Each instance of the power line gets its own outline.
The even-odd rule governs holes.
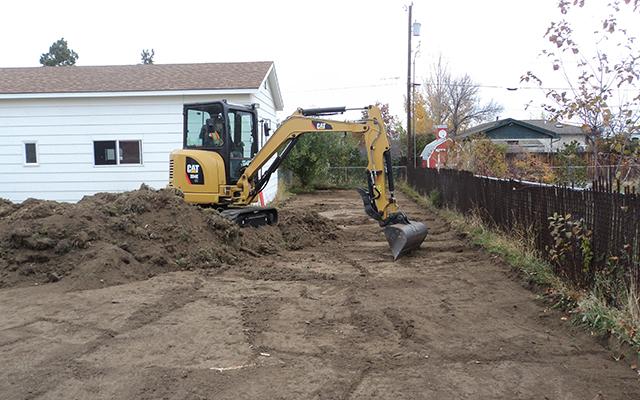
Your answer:
[[[384,87],[403,86],[403,84],[399,82],[395,83],[375,84],[366,85],[348,86],[325,88],[317,88],[301,90],[288,91],[288,93],[302,93],[319,92],[326,91],[343,90],[358,89],[367,88]]]
[[[462,84],[449,83],[445,84],[441,84],[441,86],[466,87],[491,88],[489,89],[500,89],[512,91],[523,90],[575,90],[575,88],[567,87],[555,87],[533,86],[504,86],[494,85],[472,84]],[[615,91],[634,92],[640,92],[640,88],[635,89],[615,89]],[[421,85],[426,86],[438,86],[438,84],[425,82]]]
[[[442,86],[465,87],[475,87],[485,89],[498,89],[510,91],[527,90],[573,90],[576,88],[564,87],[527,86],[508,86],[479,84],[462,84],[451,83],[447,84],[442,84]],[[403,83],[399,82],[393,83],[367,84],[360,85],[331,87],[325,88],[316,88],[301,90],[288,91],[288,93],[306,93],[328,91],[339,90],[362,89],[366,88],[403,86]],[[617,89],[614,91],[627,92],[640,92],[640,88],[636,89]],[[439,84],[423,82],[420,86],[436,86]],[[395,77],[393,78],[385,78],[380,80],[395,80],[399,81],[400,78]]]

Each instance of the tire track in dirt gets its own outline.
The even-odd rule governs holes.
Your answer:
[[[241,313],[243,332],[250,347],[252,352],[252,359],[249,361],[254,361],[259,357],[260,353],[268,353],[270,349],[258,343],[261,333],[268,330],[269,326],[269,318],[278,311],[280,301],[268,296],[256,296],[242,299]]]
[[[136,305],[143,299],[155,299],[134,309],[115,330],[93,331],[94,338],[50,354],[32,370],[17,372],[8,378],[0,376],[0,383],[9,382],[32,389],[30,393],[13,389],[11,398],[60,398],[68,389],[95,399],[259,399],[339,399],[360,400],[373,398],[412,399],[428,398],[517,399],[603,399],[608,400],[640,398],[640,386],[634,372],[616,362],[593,339],[561,322],[559,314],[545,309],[511,272],[488,254],[471,245],[448,224],[399,195],[397,200],[411,219],[427,221],[430,233],[420,249],[393,262],[379,226],[364,215],[356,192],[321,192],[294,197],[287,207],[318,210],[341,226],[339,238],[294,251],[286,250],[223,270],[180,273],[170,279],[135,286]],[[175,350],[163,347],[163,340],[171,339],[158,322],[173,312],[169,324],[181,324],[177,334],[198,337]],[[109,302],[115,287],[86,292],[85,297],[98,296],[97,306]],[[90,322],[63,326],[70,330],[96,328]],[[105,351],[126,352],[103,365]],[[184,306],[192,316],[174,318]],[[108,303],[102,311],[118,312]],[[2,338],[14,341],[13,330]],[[21,343],[1,347],[9,350]],[[155,353],[146,360],[147,351]]]
[[[197,293],[202,286],[201,279],[195,279],[191,285],[172,288],[157,301],[145,305],[131,314],[121,329],[116,330],[100,329],[57,319],[44,317],[28,323],[27,325],[42,321],[70,327],[72,329],[83,329],[96,330],[101,333],[94,339],[73,348],[66,348],[48,355],[43,361],[35,365],[33,369],[38,372],[24,377],[16,377],[16,384],[28,389],[25,395],[25,399],[35,399],[54,389],[64,379],[76,379],[80,380],[102,374],[104,369],[98,367],[94,367],[91,362],[79,361],[82,357],[92,354],[110,343],[119,336],[153,323],[167,315],[203,297]]]
[[[150,304],[145,304],[129,316],[124,326],[117,334],[123,334],[150,324],[159,320],[169,314],[186,306],[187,304],[192,303],[199,299],[203,298],[203,294],[197,293],[202,286],[202,281],[196,279],[192,285],[172,288],[162,295],[160,299]]]
[[[342,340],[338,348],[348,350],[339,361],[327,359],[335,369],[352,377],[350,385],[343,380],[334,381],[330,387],[345,387],[343,395],[336,395],[336,390],[326,390],[321,398],[364,398],[373,377],[397,371],[432,369],[431,365],[442,365],[437,375],[449,370],[461,369],[472,375],[476,365],[486,369],[500,371],[511,364],[518,366],[504,376],[504,380],[528,374],[554,385],[550,390],[523,382],[518,394],[529,393],[527,397],[556,398],[557,390],[569,391],[579,398],[593,397],[601,392],[607,394],[606,399],[626,398],[631,393],[640,393],[638,388],[620,391],[610,382],[591,382],[590,372],[566,372],[563,366],[570,360],[585,371],[598,370],[599,364],[609,362],[603,349],[579,332],[568,331],[557,323],[542,329],[563,331],[544,343],[538,336],[536,322],[527,319],[533,310],[542,310],[531,300],[534,296],[521,290],[519,282],[513,283],[508,269],[496,264],[495,258],[467,243],[465,236],[457,233],[446,223],[402,199],[403,210],[415,220],[429,220],[430,233],[421,249],[391,265],[377,246],[374,251],[369,251],[361,244],[383,239],[371,224],[350,225],[347,230],[352,234],[337,258],[354,267],[358,276],[363,266],[367,270],[366,279],[344,276],[336,283],[350,285],[350,294],[345,303],[350,312],[349,320],[335,320],[336,324],[347,322],[356,328],[350,337]],[[618,368],[619,383],[635,379]],[[398,347],[381,347],[375,343],[381,339],[385,344],[396,339]],[[376,266],[378,262],[396,270],[398,274],[390,274]],[[576,340],[590,349],[574,350],[569,344]],[[480,394],[471,398],[488,398],[503,397],[498,391],[492,395]],[[385,319],[391,324],[395,336],[382,328]],[[568,381],[553,379],[559,375],[571,375]],[[501,387],[494,376],[487,377],[495,387]],[[403,379],[400,375],[395,386],[398,394]],[[419,296],[411,298],[416,289],[425,291]],[[431,302],[420,307],[419,302],[422,298]],[[501,303],[513,301],[513,307],[504,307]],[[506,398],[522,398],[513,392]],[[356,367],[372,361],[372,366]],[[562,389],[557,385],[561,383],[568,386]],[[430,398],[451,398],[435,395]],[[433,295],[442,296],[434,302]],[[425,387],[422,393],[432,393]],[[522,297],[509,299],[519,293]],[[341,221],[349,220],[342,214]],[[450,331],[451,337],[443,336]],[[353,369],[359,371],[354,377]]]

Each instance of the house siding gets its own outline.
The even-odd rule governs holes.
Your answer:
[[[28,99],[3,99],[0,104],[0,197],[19,203],[30,197],[53,200],[74,202],[80,200],[83,196],[105,191],[118,192],[136,189],[143,183],[155,188],[161,188],[167,186],[169,154],[173,150],[182,147],[182,104],[226,99],[231,103],[247,104],[255,101],[249,93],[219,96],[207,95],[190,96],[180,95],[166,96]],[[124,165],[94,166],[93,144],[94,140],[141,140],[141,165]],[[24,142],[37,142],[37,165],[25,165]],[[261,105],[260,115],[275,115],[273,104],[268,105],[268,98],[259,101]]]
[[[277,127],[276,122],[276,111],[271,89],[270,85],[267,79],[265,79],[257,93],[251,96],[252,103],[258,103],[260,106],[258,110],[259,119],[269,120],[272,128],[271,133],[273,133]],[[277,196],[278,180],[277,170],[271,177],[267,185],[263,190],[263,195],[265,202],[272,201]],[[262,146],[272,136],[266,137],[265,136],[261,127],[259,129],[259,146]],[[272,163],[275,157],[274,157],[262,168],[261,172],[264,172]]]
[[[532,120],[519,122],[515,120],[505,120],[485,124],[471,129],[465,136],[468,137],[474,133],[471,132],[484,132],[485,136],[497,144],[503,144],[507,146],[507,152],[515,154],[524,152],[539,153],[554,153],[573,141],[577,141],[583,149],[587,149],[587,142],[586,135],[580,131],[579,127],[571,125],[555,126],[541,120]],[[555,138],[544,134],[533,127],[537,127],[546,131],[554,132]],[[571,129],[571,133],[566,131]],[[526,125],[532,125],[532,128]]]
[[[564,145],[567,145],[574,141],[581,145],[583,149],[587,149],[587,140],[585,134],[577,134],[573,135],[565,134],[560,137],[558,141],[554,140],[553,147],[553,151],[560,150],[564,149]]]
[[[540,133],[528,128],[514,124],[514,125],[502,127],[494,130],[486,134],[488,138],[496,140],[507,140],[530,139],[549,140],[551,136]]]

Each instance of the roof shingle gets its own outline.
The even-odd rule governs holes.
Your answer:
[[[169,64],[102,66],[33,67],[29,68],[0,68],[0,94],[112,92],[190,90],[241,89],[257,89],[268,74],[273,62],[241,62],[236,63]]]
[[[555,123],[544,120],[518,120],[510,118],[488,122],[470,128],[466,130],[459,135],[460,138],[464,138],[479,133],[485,133],[509,124],[513,124],[513,123],[521,125],[550,134],[551,136],[566,135],[574,135],[585,134],[580,126],[564,123]]]

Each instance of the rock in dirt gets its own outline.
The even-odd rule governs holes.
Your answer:
[[[203,208],[185,203],[179,193],[171,189],[153,190],[144,185],[138,190],[122,193],[101,193],[86,197],[75,204],[29,199],[19,205],[0,199],[0,287],[62,281],[77,290],[113,285],[147,278],[168,271],[205,268],[214,269],[241,264],[251,257],[304,248],[336,238],[338,229],[333,222],[313,212],[302,210],[281,210],[279,225],[242,229],[212,209]]]

